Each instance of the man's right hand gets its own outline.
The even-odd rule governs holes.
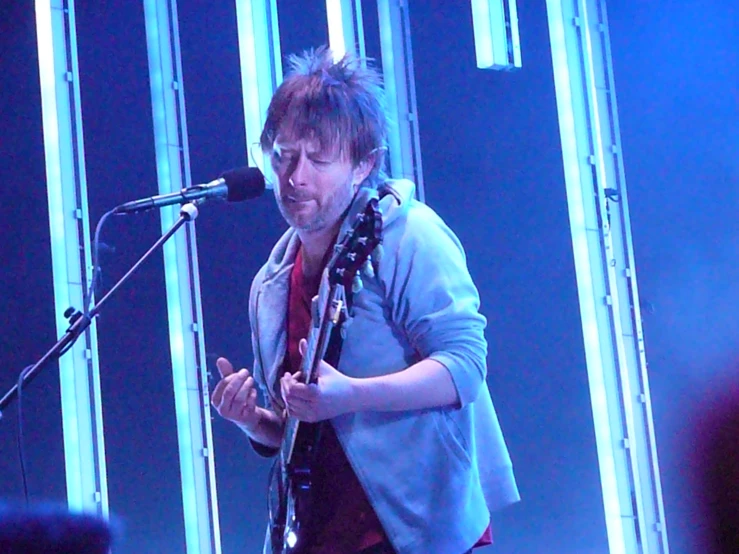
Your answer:
[[[222,357],[217,359],[216,365],[222,378],[217,384],[211,396],[211,403],[221,416],[235,423],[250,433],[256,431],[261,419],[261,411],[257,407],[257,393],[254,380],[250,373],[247,369],[242,369],[236,372],[228,359]]]

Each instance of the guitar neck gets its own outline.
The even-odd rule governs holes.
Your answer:
[[[301,364],[301,371],[303,375],[304,382],[310,383],[315,381],[316,371],[318,364],[325,357],[333,330],[341,324],[342,313],[345,308],[345,293],[342,285],[335,285],[330,287],[329,293],[314,312],[318,317],[311,329],[309,334],[307,348]],[[292,460],[297,435],[300,423],[298,419],[288,415],[285,424],[285,430],[281,452],[284,464],[289,464]]]

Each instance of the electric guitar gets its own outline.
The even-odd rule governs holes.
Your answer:
[[[381,242],[382,220],[377,198],[372,198],[356,217],[351,228],[334,247],[333,253],[323,273],[323,282],[328,282],[328,290],[321,289],[312,304],[312,323],[306,351],[300,368],[305,383],[317,382],[317,366],[323,360],[336,367],[338,363],[342,341],[341,328],[347,316],[351,293],[361,289],[361,279],[358,272],[362,268],[371,276],[374,270],[370,256]],[[273,554],[300,554],[305,547],[310,531],[312,488],[312,465],[316,450],[321,424],[301,422],[287,415],[281,448],[270,478],[270,535]],[[278,505],[273,510],[272,499],[276,496]]]

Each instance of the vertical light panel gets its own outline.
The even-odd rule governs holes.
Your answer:
[[[326,0],[327,19],[329,35],[329,46],[336,60],[340,59],[345,53],[349,52],[359,55],[362,59],[366,58],[366,54],[363,24],[361,0]]]
[[[514,0],[471,0],[477,66],[482,69],[506,70],[522,67],[516,1]]]
[[[246,145],[249,165],[258,167],[263,171],[268,186],[272,186],[274,179],[270,164],[266,162],[258,145],[268,106],[274,92],[282,80],[282,68],[276,0],[236,0],[237,23],[241,70],[242,88],[246,135]]]
[[[624,539],[621,499],[619,494],[616,464],[612,447],[619,434],[613,437],[609,419],[605,372],[601,355],[601,332],[598,320],[598,297],[605,298],[603,275],[592,274],[599,266],[596,259],[596,268],[591,267],[589,241],[598,241],[598,227],[586,220],[585,201],[589,198],[587,190],[583,191],[578,148],[578,131],[573,111],[573,95],[567,58],[567,53],[560,2],[549,2],[548,7],[550,22],[550,36],[559,119],[565,182],[567,192],[571,232],[582,323],[585,355],[588,369],[589,383],[603,499],[610,554],[629,554]],[[606,343],[611,342],[605,337]]]
[[[610,554],[652,554],[668,552],[645,359],[622,158],[605,7],[601,0],[548,0],[547,5],[554,76],[575,266],[606,524]]]
[[[73,0],[38,0],[35,5],[49,216],[57,333],[61,336],[70,325],[63,313],[70,305],[82,311],[86,286],[92,274],[87,196],[74,12]],[[68,503],[71,509],[91,512],[108,517],[108,498],[97,348],[96,326],[94,320],[88,329],[59,361],[65,464]]]
[[[391,122],[391,129],[388,139],[391,176],[395,178],[408,178],[416,183],[418,200],[425,201],[421,158],[420,135],[418,123],[414,73],[408,7],[407,3],[390,0],[377,0],[382,55],[383,77],[385,86],[387,107]]]
[[[190,223],[163,246],[173,384],[178,438],[183,507],[187,553],[192,554],[219,554],[221,547],[211,426],[195,232],[194,223]],[[160,193],[174,192],[191,185],[176,0],[144,0],[157,172]],[[179,217],[179,207],[169,206],[161,210],[162,231],[169,230]]]

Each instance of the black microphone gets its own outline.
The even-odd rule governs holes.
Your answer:
[[[201,184],[186,188],[178,192],[159,195],[124,203],[116,207],[112,213],[117,214],[125,214],[134,213],[165,206],[215,198],[224,198],[230,202],[238,202],[258,197],[265,191],[265,178],[259,169],[250,167],[241,167],[224,172],[220,178],[205,184]]]

